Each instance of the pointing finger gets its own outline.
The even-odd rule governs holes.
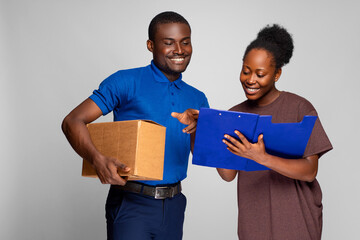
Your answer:
[[[177,118],[178,118],[178,117],[180,114],[181,113],[173,112],[171,114],[172,117]]]

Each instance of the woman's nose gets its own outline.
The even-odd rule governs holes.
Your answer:
[[[252,74],[248,77],[247,82],[250,84],[255,84],[256,82],[256,76],[253,74]]]

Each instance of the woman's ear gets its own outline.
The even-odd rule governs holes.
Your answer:
[[[280,68],[276,70],[275,77],[275,82],[277,82],[280,77],[282,72],[282,68]]]

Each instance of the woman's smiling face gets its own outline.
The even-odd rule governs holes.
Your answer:
[[[275,87],[275,83],[281,75],[281,69],[276,69],[274,60],[272,54],[267,51],[263,49],[251,49],[244,58],[242,70],[240,76],[240,80],[244,90],[246,96],[249,100],[254,101],[259,105],[267,105],[274,101],[279,95],[279,91]]]

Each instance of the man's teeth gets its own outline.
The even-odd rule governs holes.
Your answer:
[[[260,89],[257,88],[248,88],[246,89],[251,92],[255,92]]]
[[[184,61],[184,58],[172,58],[173,61],[178,62]]]

